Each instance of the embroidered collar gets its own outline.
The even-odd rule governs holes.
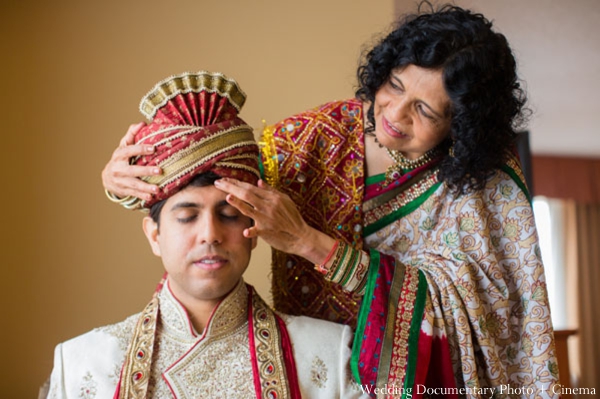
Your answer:
[[[174,295],[169,287],[168,281],[163,287],[159,294],[160,309],[159,316],[165,333],[172,334],[187,340],[192,339],[211,337],[216,337],[233,331],[242,325],[247,322],[248,300],[248,289],[242,279],[236,286],[216,307],[213,311],[210,317],[204,332],[200,334],[195,330],[189,317],[188,313],[184,307]]]

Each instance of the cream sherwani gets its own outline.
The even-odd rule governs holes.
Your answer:
[[[148,388],[148,398],[256,398],[256,373],[252,370],[250,338],[248,323],[250,288],[241,281],[232,292],[215,309],[203,334],[195,331],[184,308],[173,295],[166,283],[159,293],[159,314]],[[140,314],[134,315],[119,323],[99,328],[60,344],[56,348],[48,398],[113,398],[130,341]],[[350,354],[351,329],[347,326],[305,317],[281,315],[292,345],[300,391],[303,398],[350,398],[361,397],[361,393],[351,381],[348,365]],[[267,336],[271,331],[261,332]],[[269,372],[269,368],[260,371]]]

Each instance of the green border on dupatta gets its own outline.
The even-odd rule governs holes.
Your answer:
[[[384,173],[366,177],[365,180],[365,185],[369,185],[372,184],[379,183],[385,180],[386,177]]]
[[[532,199],[528,189],[525,183],[521,179],[517,173],[510,166],[506,165],[502,165],[501,169],[509,175],[515,182],[524,193],[530,204],[532,203]]]
[[[374,223],[364,227],[364,236],[368,236],[382,228],[407,215],[415,210],[425,202],[439,187],[443,183],[437,182],[417,198],[398,209],[383,217]]]
[[[370,261],[366,287],[359,313],[355,333],[355,338],[353,344],[351,358],[351,370],[357,383],[360,385],[361,383],[359,372],[360,352],[362,346],[364,330],[371,305],[375,284],[379,270],[380,257],[379,252],[371,249],[370,252]]]
[[[408,362],[405,376],[404,391],[402,398],[406,398],[406,392],[412,392],[416,371],[418,351],[418,343],[420,336],[421,327],[423,320],[423,315],[427,296],[428,284],[423,272],[420,269],[418,272],[419,280],[414,307],[414,311],[411,324],[408,346],[409,347]]]

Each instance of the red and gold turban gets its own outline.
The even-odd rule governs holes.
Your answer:
[[[238,113],[245,102],[246,96],[235,80],[230,79],[221,74],[202,71],[197,73],[188,73],[168,78],[160,82],[147,94],[141,99],[140,110],[144,116],[152,121],[135,136],[135,143],[151,145],[156,148],[153,154],[132,159],[131,163],[140,166],[159,166],[162,170],[162,175],[143,177],[144,180],[159,187],[159,191],[151,200],[145,201],[135,198],[122,199],[119,202],[128,209],[150,208],[153,204],[169,197],[185,187],[194,176],[200,173],[211,171],[222,177],[229,177],[255,184],[260,175],[258,168],[258,147],[251,127],[238,117]]]

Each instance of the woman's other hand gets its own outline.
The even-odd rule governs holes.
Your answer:
[[[291,198],[268,185],[260,179],[257,186],[229,178],[215,180],[215,187],[227,193],[227,202],[238,209],[241,213],[253,219],[255,224],[244,231],[244,235],[249,238],[258,236],[265,240],[269,245],[278,250],[301,256],[315,264],[321,263],[327,256],[334,244],[334,239],[308,225],[304,220]]]
[[[139,177],[162,174],[160,168],[152,166],[136,166],[129,163],[130,158],[138,156],[152,154],[155,147],[146,145],[134,145],[134,137],[145,125],[144,121],[139,123],[131,125],[107,164],[105,166],[102,172],[102,180],[104,188],[118,197],[124,197],[131,196],[146,200],[150,199],[153,193],[158,192],[158,187],[142,181]]]

